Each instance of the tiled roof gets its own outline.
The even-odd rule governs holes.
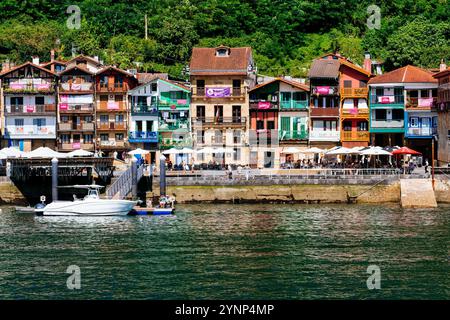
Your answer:
[[[190,64],[190,75],[247,75],[248,66],[252,58],[252,49],[249,47],[245,47],[229,48],[229,55],[225,56],[217,56],[216,52],[218,48],[193,48]]]
[[[283,82],[299,89],[306,91],[310,91],[309,86],[306,85],[298,82],[296,81],[289,80],[282,78],[276,78],[272,80],[267,82],[262,83],[249,90],[249,92],[251,92],[257,89],[265,86],[274,82],[279,81]]]
[[[375,77],[369,80],[368,84],[396,83],[437,83],[437,79],[435,79],[430,71],[411,65],[407,65],[407,66],[400,68],[394,70],[381,75]]]
[[[340,63],[338,60],[324,59],[318,59],[314,60],[311,66],[308,76],[310,78],[333,78],[337,79],[339,77],[339,73]]]
[[[12,68],[2,73],[0,73],[0,77],[22,68],[28,65],[30,65],[36,68],[48,73],[52,75],[56,76],[58,75],[54,72],[41,66],[34,64],[31,62],[27,62],[23,64]]]
[[[450,74],[450,67],[446,68],[448,69],[439,72],[433,75],[434,78],[440,78],[445,76],[449,74]]]
[[[164,79],[168,79],[168,74],[166,73],[137,73],[136,76],[137,80],[138,78],[139,83],[147,83],[152,80],[157,78]]]
[[[96,75],[98,75],[103,73],[107,71],[113,70],[117,72],[121,73],[127,76],[135,78],[134,77],[134,75],[122,69],[112,66],[106,66],[101,69],[97,71]]]
[[[74,66],[70,68],[64,70],[59,73],[61,75],[68,73],[75,70],[79,70],[88,74],[93,75],[94,75],[94,73],[90,71],[86,68],[81,66],[82,65],[77,65],[79,66]]]
[[[73,58],[66,62],[66,64],[68,64],[73,61],[76,61],[81,59],[85,59],[91,62],[95,65],[97,66],[101,66],[102,64],[98,61],[95,59],[91,57],[81,54]]]
[[[65,65],[68,62],[59,60],[53,60],[55,61],[50,61],[45,63],[41,63],[40,66],[45,67],[52,64],[52,63],[57,64]]]

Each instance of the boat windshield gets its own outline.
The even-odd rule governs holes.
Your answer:
[[[90,189],[89,188],[88,193],[85,198],[97,199],[99,198],[98,191],[97,189]]]

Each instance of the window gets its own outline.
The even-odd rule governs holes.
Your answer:
[[[46,119],[44,118],[36,118],[38,119],[33,119],[33,125],[38,127],[39,130],[40,128],[45,126],[46,124]]]
[[[272,130],[275,129],[275,122],[273,121],[267,121],[267,128],[268,130]]]
[[[122,114],[116,114],[115,118],[115,122],[118,123],[123,123],[124,121],[124,115]]]
[[[404,118],[404,113],[403,109],[393,109],[392,112],[392,119],[395,120],[403,120]]]
[[[217,143],[223,143],[223,132],[220,130],[215,130],[214,137],[214,142]]]
[[[408,96],[411,98],[418,98],[418,91],[416,90],[412,90],[408,92]]]
[[[358,122],[358,125],[357,130],[360,131],[368,131],[368,122],[366,121],[360,121],[362,122]]]
[[[45,100],[43,96],[36,96],[35,99],[35,105],[43,105],[45,104]]]
[[[437,118],[436,116],[432,118],[432,126],[436,128],[437,126],[438,128],[438,116]]]
[[[23,97],[11,97],[10,100],[10,104],[13,105],[23,105]]]
[[[264,128],[264,121],[262,120],[257,120],[256,125],[256,129],[259,130],[263,130]]]
[[[429,97],[429,93],[428,90],[421,90],[420,92],[421,98],[427,98]]]
[[[234,148],[233,159],[235,161],[240,161],[241,159],[241,149],[239,148]]]
[[[108,76],[104,75],[100,77],[100,86],[104,87],[108,85]]]
[[[241,80],[237,79],[236,79],[234,80],[233,81],[233,88],[240,89],[241,87]]]
[[[196,114],[197,118],[199,118],[203,120],[205,117],[205,106],[203,105],[199,105],[198,107],[197,105],[196,111],[197,113]]]
[[[61,118],[61,122],[64,123],[68,123],[69,121],[69,116],[65,115],[62,115]]]
[[[18,127],[23,127],[24,125],[24,119],[15,119],[15,126]]]
[[[93,141],[93,135],[91,134],[85,134],[84,133],[83,138],[84,143],[92,143]]]
[[[362,88],[366,88],[367,86],[367,82],[365,81],[361,81],[360,79],[359,83],[359,87]]]
[[[352,88],[352,81],[350,80],[344,80],[344,88]]]
[[[196,81],[197,87],[198,88],[204,88],[205,86],[205,80],[198,80]]]
[[[234,130],[233,133],[233,143],[236,144],[240,144],[241,142],[241,131],[239,130]]]
[[[87,123],[91,123],[93,121],[93,117],[91,116],[84,116],[84,122]]]
[[[352,131],[352,122],[350,121],[344,121],[343,123],[344,131]]]
[[[385,109],[376,109],[375,112],[375,120],[386,120],[387,116],[387,110]]]
[[[307,96],[305,92],[294,92],[293,95],[293,100],[298,101],[305,101],[307,100]]]
[[[115,95],[114,99],[115,99],[116,102],[122,102],[123,100],[123,95]]]
[[[61,139],[61,143],[70,143],[70,135],[68,134],[61,134],[60,139]]]
[[[109,141],[109,135],[107,134],[100,134],[100,140],[104,142],[107,141]]]
[[[151,92],[153,93],[157,92],[157,83],[152,83],[151,86]]]
[[[204,132],[205,134],[204,130],[198,130],[197,133],[197,143],[200,144],[204,144],[205,142],[205,137]]]
[[[122,87],[123,85],[123,77],[118,75],[115,78],[115,86],[118,87]]]
[[[241,106],[235,106],[237,105],[233,106],[232,107],[232,113],[233,119],[231,120],[236,123],[241,122]]]
[[[228,49],[224,48],[221,48],[216,50],[216,55],[219,56],[228,56]]]
[[[100,101],[103,102],[107,102],[108,100],[108,95],[100,95]]]
[[[124,134],[122,133],[116,133],[115,136],[115,140],[118,141],[123,141],[124,139]]]
[[[410,127],[419,127],[419,119],[416,117],[411,117],[409,123],[410,123]]]
[[[100,122],[103,123],[107,123],[109,120],[109,116],[107,115],[100,115]]]

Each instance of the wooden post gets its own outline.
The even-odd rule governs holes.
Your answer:
[[[133,156],[131,163],[131,170],[132,194],[132,198],[133,200],[137,198],[137,182],[138,184],[137,177],[137,159]]]
[[[166,157],[163,155],[161,155],[160,158],[160,196],[165,196],[166,194]]]
[[[435,185],[434,168],[435,149],[435,145],[434,136],[432,138],[432,157],[431,161],[432,165],[432,172],[431,170],[432,178],[432,184],[433,190],[435,189]]]
[[[58,160],[56,157],[51,160],[52,184],[52,201],[54,202],[58,200],[58,189],[57,191],[58,185]]]

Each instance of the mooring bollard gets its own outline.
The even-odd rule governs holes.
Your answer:
[[[132,192],[132,198],[135,199],[136,199],[137,195],[137,183],[138,185],[137,176],[137,159],[134,157],[133,157],[131,162],[131,166]]]
[[[165,167],[166,161],[166,157],[163,155],[161,155],[160,160],[160,196],[165,196],[166,194],[166,165]]]
[[[51,160],[52,184],[52,201],[54,202],[58,200],[58,160],[56,157]]]

